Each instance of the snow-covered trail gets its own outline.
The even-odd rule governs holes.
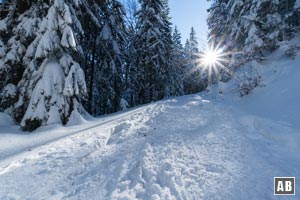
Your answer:
[[[71,135],[76,134],[97,128],[100,126],[107,124],[111,122],[117,121],[131,114],[131,113],[142,112],[146,109],[145,106],[140,106],[140,107],[124,113],[111,114],[107,117],[103,117],[98,120],[88,116],[89,121],[85,120],[77,126],[70,126],[62,127],[61,125],[55,124],[50,125],[39,128],[39,130],[32,133],[25,133],[20,131],[18,126],[2,126],[0,132],[1,136],[0,145],[0,149],[1,153],[0,156],[0,160],[10,156],[12,156],[37,147],[59,140],[65,137],[69,137]],[[83,127],[82,123],[86,123]]]
[[[300,149],[300,140],[288,139],[282,140],[284,134],[299,135],[292,127],[245,113],[225,104],[206,100],[197,95],[192,95],[158,102],[123,114],[113,120],[99,120],[99,124],[85,130],[36,146],[31,150],[9,156],[0,161],[0,199],[101,199],[187,199],[273,199],[273,176],[293,176],[300,177],[300,159],[296,152]]]

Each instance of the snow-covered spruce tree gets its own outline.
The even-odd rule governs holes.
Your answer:
[[[97,37],[96,44],[96,53],[98,57],[95,66],[94,72],[95,74],[93,86],[93,96],[92,100],[93,102],[92,113],[95,115],[108,114],[120,110],[120,106],[123,88],[123,69],[125,56],[126,32],[124,19],[125,13],[124,6],[115,0],[110,0],[103,3],[98,4],[101,11],[99,15],[99,20],[101,25],[101,29]]]
[[[172,71],[171,78],[172,76],[170,87],[172,87],[171,91],[172,91],[176,92],[172,95],[178,96],[183,94],[184,92],[183,80],[185,69],[185,59],[184,50],[181,41],[181,34],[178,29],[177,26],[175,26],[172,37],[172,43],[171,62]]]
[[[227,46],[232,46],[231,41],[227,41],[229,38],[228,34],[230,29],[234,29],[235,27],[230,24],[228,8],[227,9],[227,4],[229,0],[212,0],[212,2],[211,6],[208,10],[209,14],[207,20],[209,31],[208,39],[210,44],[220,44],[223,48]]]
[[[136,50],[136,58],[131,70],[136,72],[139,75],[133,80],[134,89],[138,104],[142,104],[161,99],[170,94],[167,79],[171,76],[167,72],[170,67],[170,51],[171,43],[170,45],[171,38],[170,25],[168,21],[167,13],[164,7],[165,3],[161,0],[140,0],[141,8],[138,13],[137,32],[134,41],[134,46]]]
[[[296,30],[299,23],[299,8],[297,8],[297,1],[293,0],[282,1],[274,0],[268,0],[264,1],[258,0],[249,0],[245,1],[237,0],[214,0],[210,9],[209,10],[208,24],[210,32],[210,43],[219,43],[221,40],[223,48],[236,52],[240,51],[244,52],[247,60],[259,58],[263,57],[267,53],[272,51],[278,47],[279,42],[290,39],[300,30]]]
[[[173,43],[173,49],[178,51],[175,53],[181,54],[182,57],[183,55],[183,46],[181,42],[182,36],[181,38],[181,34],[177,27],[178,26],[175,26],[172,37]]]
[[[137,31],[136,30],[137,20],[138,22],[137,14],[139,10],[139,4],[137,0],[131,0],[127,1],[128,5],[126,7],[127,13],[126,18],[127,40],[126,38],[125,62],[123,74],[124,74],[124,85],[123,98],[126,99],[130,107],[132,107],[138,105],[138,95],[137,97],[138,92],[137,77],[141,77],[140,71],[137,70],[136,62],[137,52],[135,48],[134,42]]]
[[[19,31],[12,35],[13,30],[18,24],[17,20],[19,13],[23,11],[18,7],[16,2],[11,0],[7,0],[1,5],[0,10],[0,74],[0,111],[7,110],[8,113],[12,109],[12,105],[16,102],[17,98],[17,90],[16,86],[21,79],[24,70],[24,66],[22,64],[22,56],[25,52],[25,48],[24,43],[28,44],[20,31]],[[36,31],[33,26],[31,30],[26,29],[28,34],[31,31]],[[32,19],[27,24],[34,23]],[[29,6],[23,4],[23,8]]]
[[[297,6],[297,1],[293,0],[282,1],[274,0],[267,0],[263,1],[259,0],[249,0],[245,1],[239,0],[214,0],[209,11],[208,24],[210,32],[210,44],[220,43],[223,50],[233,52],[232,59],[228,67],[231,72],[226,74],[232,76],[239,67],[248,61],[266,59],[264,57],[279,47],[280,42],[289,40],[299,34],[299,6]],[[247,93],[257,86],[261,80],[261,78],[258,73],[250,73],[254,70],[252,66],[241,81],[240,85],[244,91],[245,86],[247,86]],[[253,82],[249,82],[249,80],[256,80]]]
[[[198,53],[199,51],[199,46],[198,41],[195,30],[192,26],[190,34],[189,41],[188,51]],[[192,55],[190,56],[194,56],[196,55]]]
[[[78,17],[81,23],[82,29],[85,30],[84,35],[82,34],[76,39],[81,45],[83,52],[83,58],[81,62],[81,67],[85,73],[87,90],[87,97],[84,101],[83,104],[90,114],[93,114],[93,97],[94,93],[93,92],[95,78],[95,68],[99,59],[100,59],[97,53],[97,38],[100,32],[101,28],[99,17],[100,13],[102,13],[99,6],[96,2],[92,1],[83,1],[83,8],[84,6],[83,12],[79,13]]]
[[[275,49],[277,43],[280,38],[279,36],[284,29],[284,25],[280,15],[277,11],[278,6],[278,2],[271,0],[262,2],[257,0],[251,0],[253,1],[235,6],[233,1],[231,10],[235,10],[236,14],[238,14],[239,18],[237,22],[237,26],[240,29],[236,29],[235,32],[231,32],[231,35],[237,38],[240,37],[242,42],[244,40],[242,49],[245,54],[250,59],[258,57],[264,56],[263,51],[266,50],[271,51]],[[235,8],[239,5],[239,9]],[[243,37],[243,33],[246,33]]]
[[[198,43],[196,35],[196,33],[193,27],[192,26],[189,39],[187,40],[184,48],[185,50],[185,67],[184,86],[184,90],[185,94],[190,94],[194,93],[199,92],[206,88],[206,86],[201,84],[202,72],[201,73],[199,58],[200,60],[200,52],[198,48]]]
[[[20,77],[15,77],[14,82],[7,80],[8,85],[1,91],[5,93],[7,86],[11,88],[16,87],[17,101],[14,105],[10,105],[11,114],[15,117],[16,121],[21,123],[23,130],[33,130],[42,125],[59,122],[60,123],[66,124],[71,116],[82,112],[81,100],[86,92],[84,73],[76,60],[81,57],[81,47],[77,42],[76,37],[83,33],[80,23],[76,16],[80,9],[80,5],[78,1],[69,0],[37,1],[32,1],[20,0],[11,2],[17,9],[10,14],[6,15],[4,19],[7,25],[6,29],[1,29],[1,35],[4,34],[5,57],[1,58],[1,61],[12,68],[19,67],[23,72]],[[6,100],[3,95],[1,101]]]
[[[180,47],[181,44],[175,42],[173,39],[171,24],[171,18],[168,16],[170,15],[169,2],[168,0],[162,0],[163,6],[163,13],[162,17],[164,21],[165,27],[163,31],[164,36],[163,38],[163,42],[164,40],[166,50],[165,55],[166,62],[167,62],[165,66],[165,71],[163,75],[164,79],[165,86],[164,89],[164,97],[174,96],[178,96],[183,94],[183,83],[182,79],[183,75],[182,66],[180,66],[183,60],[180,62],[179,58],[175,58],[176,54],[180,51],[182,51],[182,49],[176,49],[174,48]],[[177,36],[181,37],[177,29]]]
[[[290,14],[291,15],[288,15],[286,20],[289,27],[289,31],[292,31],[293,34],[298,33],[299,33],[300,21],[300,0],[291,1],[293,2],[295,3],[289,3],[287,2],[292,2],[290,1],[286,2],[286,8],[287,8],[292,11]]]
[[[123,95],[131,107],[139,105],[139,94],[140,86],[138,83],[142,76],[143,78],[142,70],[138,70],[137,61],[137,55],[138,57],[137,51],[133,42],[135,39],[135,34],[129,34],[127,49],[126,58],[124,78],[125,82],[124,83],[125,88],[124,89],[124,93]],[[131,31],[128,33],[135,33],[135,31]]]

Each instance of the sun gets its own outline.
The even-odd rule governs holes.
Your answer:
[[[213,46],[207,46],[205,50],[199,55],[199,67],[203,73],[207,74],[208,78],[209,84],[213,82],[212,81],[213,77],[219,77],[221,69],[228,72],[228,68],[225,65],[229,63],[228,55],[230,55],[230,52],[223,51],[225,50],[219,46],[221,45],[215,45],[217,46],[211,45]]]
[[[202,56],[203,62],[205,65],[209,65],[210,66],[218,64],[218,61],[219,63],[222,55],[221,54],[221,50],[220,50],[209,49],[205,51]]]

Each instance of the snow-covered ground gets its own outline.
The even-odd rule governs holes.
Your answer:
[[[33,133],[27,134],[21,133],[16,126],[0,126],[0,200],[12,199],[81,199],[86,200],[101,199],[143,199],[150,200],[169,199],[204,200],[211,199],[274,199],[273,190],[273,176],[296,176],[296,196],[281,196],[276,199],[299,199],[300,195],[300,95],[299,89],[300,83],[300,59],[291,60],[275,58],[258,67],[262,73],[265,86],[257,89],[247,97],[239,98],[238,95],[216,96],[209,94],[199,94],[170,99],[154,103],[125,112],[104,117],[76,126],[62,127],[53,125],[44,127]],[[4,114],[1,119],[8,120]]]

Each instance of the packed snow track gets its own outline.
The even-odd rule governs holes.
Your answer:
[[[288,126],[280,125],[261,119],[236,111],[233,107],[219,103],[213,103],[195,95],[157,102],[122,114],[99,119],[91,127],[86,126],[84,130],[74,132],[59,138],[40,144],[13,154],[8,154],[0,160],[0,199],[133,199],[196,199],[273,199],[273,176],[300,176],[299,158],[290,153],[299,148],[299,142],[295,141],[293,146],[287,141],[289,148],[278,148],[282,143],[269,131],[283,131],[287,134],[295,134],[295,130]]]

